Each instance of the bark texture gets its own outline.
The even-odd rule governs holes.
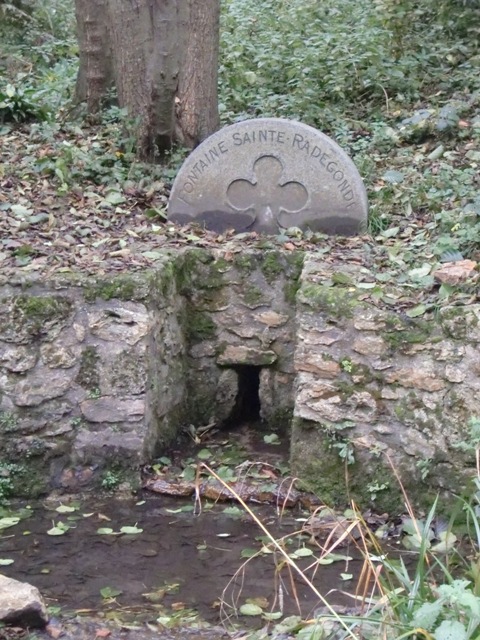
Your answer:
[[[75,6],[77,25],[77,34],[79,46],[80,64],[76,86],[76,98],[78,102],[86,102],[89,113],[96,113],[100,108],[102,99],[113,84],[113,76],[112,53],[108,28],[107,0],[75,0]]]
[[[219,4],[218,0],[189,0],[188,39],[180,71],[178,91],[178,101],[176,106],[177,124],[178,128],[177,137],[185,146],[191,147],[195,146],[219,127],[218,105],[218,63]]]
[[[80,51],[80,68],[77,84],[77,98],[87,101],[89,112],[98,109],[101,97],[108,88],[112,77],[117,91],[119,105],[126,108],[134,119],[139,155],[143,160],[154,161],[176,141],[192,148],[218,128],[217,81],[218,54],[219,0],[91,0],[76,0],[76,5]]]

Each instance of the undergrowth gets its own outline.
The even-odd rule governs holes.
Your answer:
[[[370,204],[370,234],[394,240],[405,247],[420,234],[437,258],[455,251],[457,256],[478,258],[480,230],[479,168],[480,110],[479,42],[480,26],[479,0],[374,0],[340,0],[333,5],[312,0],[226,0],[222,5],[220,66],[219,70],[220,110],[224,124],[255,116],[298,118],[330,134],[354,159],[366,183]],[[73,102],[78,59],[73,0],[28,0],[0,3],[0,136],[22,123],[30,123],[31,143],[23,162],[4,160],[4,172],[45,176],[57,184],[61,194],[88,189],[91,183],[126,188],[134,184],[163,180],[170,183],[186,153],[176,149],[162,168],[137,164],[129,117],[111,101],[94,125]]]
[[[387,458],[403,494],[407,514],[401,519],[401,525],[385,524],[373,528],[371,513],[362,514],[360,507],[354,503],[344,514],[337,514],[327,507],[319,507],[298,531],[278,539],[271,534],[268,527],[228,484],[206,465],[201,465],[232,493],[262,532],[261,547],[246,554],[247,558],[225,588],[221,602],[221,611],[225,624],[241,616],[260,616],[265,624],[264,628],[246,635],[244,640],[265,640],[269,638],[295,637],[300,640],[395,640],[477,640],[480,636],[480,526],[478,517],[480,501],[480,420],[470,419],[470,439],[464,449],[472,452],[477,463],[473,490],[467,498],[459,499],[448,520],[441,515],[437,498],[425,516],[417,516],[392,461]],[[242,592],[242,577],[248,565],[260,556],[272,558],[275,592],[274,602],[268,602],[266,598],[250,598]],[[351,607],[334,607],[330,604],[335,588],[325,594],[320,592],[316,584],[324,566],[341,561],[346,567],[341,575],[345,585],[341,593],[351,601]],[[300,585],[306,586],[318,602],[316,610],[303,611]],[[355,554],[363,560],[363,567],[356,577],[349,570],[349,564]],[[298,615],[284,617],[284,607],[286,598],[298,608]],[[388,529],[402,544],[404,551],[399,552],[385,534]],[[279,516],[284,514],[279,504]]]

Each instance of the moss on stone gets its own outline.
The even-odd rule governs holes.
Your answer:
[[[14,325],[25,325],[27,330],[30,335],[39,335],[45,332],[45,323],[52,324],[66,319],[70,314],[72,310],[72,301],[67,298],[59,296],[38,296],[23,294],[16,297],[13,302],[13,316],[12,321]]]
[[[79,371],[76,377],[75,382],[84,388],[90,391],[98,390],[100,383],[100,378],[98,370],[98,363],[100,359],[96,346],[87,346],[82,353]]]
[[[125,301],[132,301],[141,300],[148,296],[149,287],[147,279],[139,278],[137,274],[127,275],[122,274],[108,279],[98,280],[94,283],[90,282],[86,283],[84,290],[84,297],[87,302],[93,302],[98,299],[105,300],[117,299]]]
[[[215,260],[214,256],[207,250],[194,248],[196,249],[190,249],[183,254],[182,258],[176,261],[177,281],[178,290],[182,295],[191,296],[193,292],[198,292],[199,290],[220,288],[224,285],[224,272],[233,265],[222,258]]]
[[[271,414],[267,419],[266,422],[268,429],[277,432],[284,434],[289,434],[293,417],[293,407],[277,407]]]
[[[263,292],[260,288],[253,284],[246,282],[244,288],[243,295],[243,299],[246,305],[251,306],[256,306],[262,303],[265,297]]]
[[[185,324],[184,328],[189,342],[197,342],[205,340],[214,339],[216,335],[216,326],[209,313],[189,308],[186,313]]]
[[[164,299],[174,295],[176,288],[176,282],[178,270],[176,269],[176,260],[171,260],[163,265],[160,271],[157,271],[152,278],[152,284],[154,288]]]
[[[248,275],[256,269],[258,265],[256,258],[253,254],[243,253],[235,254],[233,261],[234,266],[240,271],[244,271]]]
[[[332,434],[318,423],[294,418],[292,426],[291,470],[304,488],[316,494],[324,504],[343,508],[351,504],[351,499],[355,500],[360,509],[370,507],[391,513],[399,513],[404,507],[401,491],[390,468],[381,457],[375,458],[369,451],[368,461],[360,459],[351,464],[346,465],[346,461],[339,456],[338,449],[333,446]],[[385,485],[384,489],[375,492],[373,487]],[[362,453],[355,450],[355,455]]]
[[[3,497],[13,497],[31,499],[36,498],[47,493],[49,488],[48,468],[43,457],[32,457],[26,461],[19,459],[12,462],[12,458],[10,456],[5,460],[0,458],[0,502]]]
[[[278,279],[279,275],[285,271],[285,264],[283,254],[277,251],[271,251],[264,254],[260,261],[260,267],[266,280],[271,284]]]
[[[478,319],[476,315],[468,312],[463,306],[449,306],[449,307],[441,310],[439,317],[440,325],[447,336],[459,340],[466,340],[467,338],[469,326],[475,327],[478,323]]]
[[[337,322],[342,319],[353,317],[353,310],[358,304],[356,298],[349,292],[339,287],[330,287],[323,285],[310,282],[304,282],[300,289],[300,301],[309,306],[316,311],[325,313],[331,316]]]

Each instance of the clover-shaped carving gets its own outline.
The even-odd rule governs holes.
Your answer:
[[[231,182],[227,189],[227,196],[229,204],[237,210],[253,210],[255,219],[260,226],[271,226],[272,222],[278,223],[278,216],[280,212],[297,213],[304,208],[308,200],[308,193],[304,185],[296,181],[289,181],[284,179],[284,168],[280,160],[270,155],[265,155],[257,159],[253,166],[254,180],[238,179]]]

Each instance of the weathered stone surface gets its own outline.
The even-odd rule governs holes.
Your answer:
[[[5,344],[0,346],[0,365],[2,365],[9,371],[17,373],[22,373],[34,368],[38,358],[37,350],[33,347],[18,345]]]
[[[178,174],[173,186],[168,208],[169,220],[181,223],[196,221],[216,231],[234,229],[238,232],[248,230],[276,234],[279,228],[297,227],[313,229],[332,234],[355,235],[365,228],[368,207],[365,188],[356,167],[346,153],[330,138],[313,128],[298,122],[271,118],[244,121],[222,129],[203,142],[187,159]]]
[[[405,366],[385,373],[385,381],[392,383],[397,383],[402,386],[406,387],[415,388],[431,392],[440,390],[446,387],[445,381],[435,375],[432,367],[409,367]]]
[[[295,366],[297,371],[304,371],[318,374],[319,376],[332,379],[337,378],[341,371],[340,365],[335,361],[325,357],[325,354],[319,354],[303,349],[297,349],[295,356]]]
[[[387,348],[385,342],[381,336],[366,335],[358,337],[354,342],[352,347],[354,351],[363,355],[376,356],[381,355],[385,352]]]
[[[117,397],[102,397],[97,399],[87,399],[80,404],[81,411],[85,419],[94,423],[114,423],[126,421],[129,422],[135,422],[141,420],[145,413],[145,402],[143,398],[134,398],[121,399]]]
[[[270,327],[279,327],[285,325],[289,318],[287,315],[283,315],[271,310],[265,311],[255,316],[258,321]]]
[[[480,275],[476,272],[477,262],[470,260],[461,260],[461,261],[445,263],[433,272],[433,276],[437,281],[451,285],[455,285],[464,282],[470,278]]]
[[[224,366],[241,365],[248,365],[259,366],[272,365],[277,359],[277,354],[270,350],[264,350],[252,347],[248,347],[243,345],[228,345],[224,351],[217,358],[217,364]]]
[[[31,407],[40,405],[41,403],[61,396],[67,392],[71,386],[74,378],[74,373],[72,369],[51,369],[47,367],[38,367],[26,379],[22,380],[16,385],[14,401],[17,406],[26,406]]]
[[[46,606],[37,588],[29,584],[12,579],[0,574],[0,622],[17,626],[28,627],[42,627],[46,625],[49,619]]]
[[[147,334],[151,324],[145,305],[126,302],[118,303],[111,301],[95,307],[89,314],[89,327],[93,335],[107,341],[122,341],[132,346]]]
[[[70,323],[73,309],[71,300],[61,296],[21,294],[0,300],[0,339],[10,343],[27,344],[33,340],[50,341],[58,337],[63,328]]]
[[[41,346],[41,354],[42,360],[49,368],[69,368],[75,365],[80,360],[81,348],[79,345],[69,346],[64,346],[56,344],[48,343]]]
[[[99,462],[104,462],[113,458],[125,465],[125,458],[129,458],[131,461],[138,462],[142,454],[143,446],[144,434],[131,429],[127,431],[123,430],[121,431],[117,430],[110,425],[100,431],[91,431],[82,428],[78,432],[73,445],[73,454],[76,460],[84,464],[94,461]]]

